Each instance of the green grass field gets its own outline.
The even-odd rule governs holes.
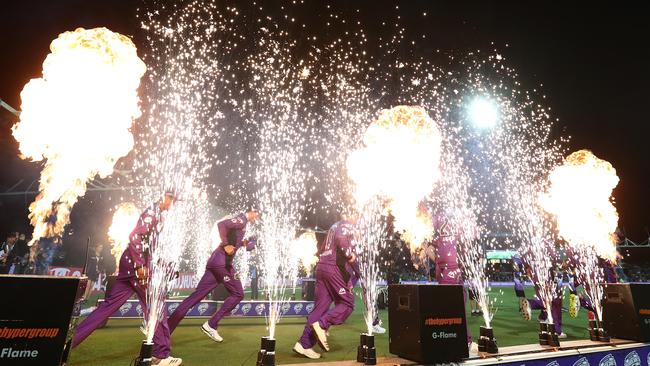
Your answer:
[[[199,328],[206,319],[185,319],[172,335],[172,355],[183,358],[183,365],[207,366],[218,365],[254,365],[261,337],[267,334],[264,318],[226,318],[220,323],[219,332],[225,339],[223,343],[216,343],[207,338]],[[107,327],[97,330],[83,343],[71,352],[69,365],[76,366],[115,365],[126,366],[138,353],[142,335],[139,330],[141,322],[137,320],[110,320]],[[500,304],[493,321],[493,326],[499,347],[533,343],[537,343],[537,320],[525,321],[518,312],[518,306],[513,289],[509,287],[502,290],[494,289],[491,294],[497,297]],[[331,351],[323,354],[322,361],[350,360],[356,358],[356,350],[359,334],[364,331],[362,316],[361,301],[358,297],[355,309],[346,324],[330,329],[330,341]],[[305,323],[305,318],[283,318],[276,331],[276,363],[283,364],[308,362],[294,353],[290,350],[301,334]],[[563,312],[563,329],[569,340],[588,338],[586,312],[582,309],[577,319],[570,318],[567,312]],[[388,334],[376,336],[377,357],[388,356]],[[476,336],[482,321],[482,317],[468,317],[472,333]],[[386,327],[388,323],[387,311],[381,311],[380,316]],[[527,289],[527,294],[533,294],[532,289]],[[565,308],[568,301],[565,295]]]

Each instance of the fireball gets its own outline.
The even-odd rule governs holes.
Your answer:
[[[116,269],[119,265],[119,260],[123,252],[129,244],[129,237],[136,225],[140,215],[140,211],[134,203],[130,202],[125,202],[117,206],[113,216],[112,222],[107,234],[112,245],[111,252],[116,261]]]
[[[309,275],[312,266],[318,261],[318,257],[316,256],[317,248],[317,242],[316,237],[314,232],[308,231],[303,233],[297,238],[292,241],[292,251],[293,255],[297,257],[300,261],[306,270]]]
[[[40,193],[30,207],[30,218],[34,231],[30,245],[40,238],[60,235],[70,218],[70,211],[79,198],[85,195],[88,182],[96,176],[106,177],[112,173],[116,161],[130,152],[134,142],[130,129],[134,121],[140,114],[137,90],[147,67],[137,55],[135,44],[128,38],[105,28],[88,29],[79,28],[75,31],[62,33],[50,45],[51,52],[44,61],[42,77],[28,82],[21,91],[22,109],[19,122],[12,128],[14,137],[19,143],[21,157],[35,161],[44,161],[44,167],[41,173],[39,189]]]
[[[355,185],[354,199],[360,208],[373,197],[379,197],[385,200],[387,208],[395,219],[394,224],[395,228],[409,244],[413,251],[425,241],[431,239],[433,232],[430,214],[420,208],[420,204],[432,190],[440,175],[439,163],[441,152],[441,135],[437,125],[422,107],[412,106],[398,106],[381,112],[379,116],[367,129],[363,139],[364,147],[351,153],[347,160],[348,175]]]
[[[546,194],[542,195],[540,200],[544,209],[555,216],[559,233],[573,248],[592,247],[600,257],[615,262],[616,258],[616,243],[617,239],[615,233],[618,223],[618,213],[613,203],[612,192],[617,185],[619,181],[616,171],[610,163],[595,156],[590,150],[580,150],[571,154],[565,159],[564,164],[555,168],[549,175],[550,186]]]

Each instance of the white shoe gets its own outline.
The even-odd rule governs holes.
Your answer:
[[[327,338],[326,331],[320,327],[319,322],[315,322],[311,325],[317,337],[319,345],[326,351],[330,351],[329,345],[327,341]]]
[[[178,366],[182,364],[182,359],[169,356],[170,357],[168,357],[164,359],[160,359],[153,357],[152,358],[152,365],[159,366]]]
[[[322,355],[316,352],[311,348],[306,349],[298,342],[294,345],[293,350],[294,352],[301,355],[311,359],[319,359]]]
[[[519,297],[519,309],[521,314],[524,318],[525,320],[530,321],[531,319],[531,310],[530,305],[527,299],[523,297]]]
[[[374,325],[372,329],[374,335],[375,334],[382,334],[386,333],[386,329],[380,326],[382,325],[378,324],[376,325]]]
[[[567,334],[563,332],[559,334],[558,337],[560,339],[565,339],[567,338]]]
[[[469,350],[469,351],[471,354],[475,354],[479,353],[478,346],[479,345],[475,342],[470,342],[468,346]]]
[[[216,342],[221,342],[224,340],[223,339],[219,334],[216,329],[214,329],[208,324],[208,320],[201,326],[201,330],[209,337]]]

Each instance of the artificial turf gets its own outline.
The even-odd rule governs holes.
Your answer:
[[[226,318],[220,322],[219,332],[225,339],[223,343],[215,343],[204,335],[199,328],[206,319],[184,319],[172,335],[172,355],[183,358],[183,365],[207,366],[218,365],[254,365],[261,337],[268,334],[264,318]],[[105,328],[98,329],[83,343],[72,351],[68,365],[75,366],[119,366],[128,365],[137,354],[143,337],[139,330],[142,321],[130,319],[112,319]],[[503,346],[537,343],[537,320],[525,321],[519,313],[517,300],[511,287],[502,290],[494,289],[490,292],[497,300],[498,308],[493,320],[493,326],[498,345]],[[360,333],[365,331],[362,316],[361,300],[357,297],[355,310],[345,324],[331,328],[329,340],[331,351],[323,354],[322,358],[313,362],[324,361],[351,360],[356,358],[356,349]],[[302,332],[306,318],[283,318],[276,330],[276,362],[280,364],[303,363],[309,361],[291,352],[292,348]],[[582,309],[577,319],[569,318],[568,312],[563,312],[563,330],[568,336],[568,340],[583,339],[588,338],[586,312]],[[376,349],[378,357],[388,356],[388,334],[375,336]],[[479,327],[482,323],[482,317],[473,317],[468,315],[471,332],[477,336]],[[380,317],[387,328],[388,315],[386,310],[380,310]],[[565,308],[568,304],[568,296],[565,296]],[[527,294],[532,294],[532,290],[527,288]],[[319,346],[315,349],[320,352]]]

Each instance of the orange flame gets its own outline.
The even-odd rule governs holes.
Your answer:
[[[308,275],[313,265],[317,263],[318,257],[316,256],[317,248],[317,240],[314,232],[307,231],[303,233],[297,238],[293,240],[292,245],[292,254],[298,258],[305,268],[308,273]]]
[[[565,159],[564,164],[555,168],[549,175],[550,185],[547,193],[541,196],[540,202],[546,211],[556,216],[559,234],[572,246],[577,247],[592,246],[600,257],[616,263],[616,243],[617,239],[615,233],[618,223],[618,214],[611,198],[612,192],[617,185],[619,181],[616,171],[610,163],[597,157],[590,150],[580,150],[571,154]]]
[[[13,128],[13,135],[18,142],[22,157],[37,161],[46,160],[41,176],[39,189],[40,193],[30,207],[30,219],[35,231],[30,245],[40,238],[60,235],[68,222],[72,207],[80,197],[85,194],[87,182],[96,176],[105,177],[111,174],[116,161],[130,152],[133,146],[133,138],[129,130],[135,118],[140,116],[137,91],[140,81],[146,70],[144,63],[138,58],[135,45],[129,38],[104,28],[86,30],[79,28],[73,32],[64,32],[50,44],[50,52],[43,64],[43,77],[29,81],[21,91],[22,109],[19,122]]]
[[[129,202],[119,204],[114,212],[112,222],[107,234],[112,245],[111,252],[116,261],[116,268],[118,267],[120,258],[123,252],[129,244],[129,237],[136,225],[140,215],[140,211],[134,203]]]
[[[348,175],[356,185],[354,197],[360,207],[375,195],[385,199],[387,207],[395,219],[394,224],[395,230],[402,233],[403,237],[410,245],[412,251],[416,250],[423,242],[432,238],[433,228],[429,213],[419,209],[419,204],[432,190],[435,183],[440,178],[439,165],[441,150],[441,134],[436,124],[422,107],[412,106],[399,106],[386,110],[382,110],[377,120],[368,127],[364,136],[364,148],[352,152],[347,159]]]

